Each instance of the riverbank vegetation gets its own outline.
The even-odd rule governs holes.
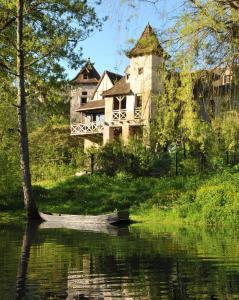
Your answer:
[[[73,46],[67,48],[63,56],[58,53],[51,59],[43,56],[42,64],[32,69],[33,75],[26,79],[27,101],[26,109],[29,135],[25,134],[29,142],[31,177],[34,184],[33,188],[34,198],[41,210],[75,213],[91,214],[108,212],[117,209],[129,209],[136,219],[168,220],[182,222],[202,222],[208,224],[238,223],[239,131],[238,95],[239,91],[238,54],[238,35],[234,32],[238,22],[238,5],[232,5],[230,1],[224,1],[220,4],[216,1],[189,1],[190,9],[183,15],[178,17],[178,21],[171,31],[174,38],[165,45],[172,53],[176,35],[180,48],[160,70],[163,92],[151,99],[155,105],[155,116],[143,138],[137,137],[124,146],[120,141],[106,144],[102,149],[91,148],[83,155],[83,139],[69,136],[69,100],[67,94],[67,82],[63,68],[58,63],[60,57],[74,58],[71,63],[78,67],[82,61],[80,55],[74,56]],[[0,210],[5,211],[9,210],[14,211],[23,209],[21,183],[20,156],[18,146],[19,134],[23,134],[18,129],[15,78],[5,69],[0,69],[0,97],[0,128]],[[101,27],[93,8],[86,7],[81,12],[89,17],[89,27],[86,32],[87,37],[91,27]],[[213,85],[218,71],[222,77],[227,68],[233,71],[229,81],[217,87]],[[7,62],[9,53],[8,40],[0,42],[4,46]],[[73,176],[77,171],[94,173],[93,175]],[[15,50],[12,50],[13,63],[10,67],[15,71]],[[222,57],[217,57],[217,46],[222,46]],[[12,27],[8,27],[9,33],[14,32]]]
[[[75,214],[98,214],[111,212],[115,210],[129,209],[133,220],[137,221],[185,224],[218,225],[238,225],[239,207],[239,173],[225,170],[220,174],[208,175],[198,176],[200,175],[169,177],[134,177],[123,172],[119,173],[115,176],[99,175],[70,176],[57,180],[46,180],[34,185],[34,195],[40,210],[44,211]],[[12,209],[19,210],[23,209],[21,197],[16,197],[5,202],[1,201],[1,210],[7,210]]]
[[[44,183],[39,187],[35,187],[38,197],[38,201],[40,208],[53,211],[82,214],[96,214],[110,212],[116,209],[130,209],[131,214],[135,220],[160,222],[179,222],[209,224],[213,225],[238,224],[239,208],[239,173],[230,173],[225,170],[222,174],[202,177],[196,175],[189,177],[181,176],[173,178],[163,177],[159,179],[150,177],[141,177],[135,178],[120,172],[116,177],[94,175],[92,176],[72,177],[57,183]]]

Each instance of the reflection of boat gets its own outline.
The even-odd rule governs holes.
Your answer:
[[[129,233],[128,226],[117,226],[109,224],[104,223],[100,224],[80,223],[78,222],[57,222],[48,221],[41,223],[39,227],[41,229],[56,229],[61,228],[72,229],[82,231],[88,231],[108,234],[114,236],[125,236],[129,235]]]
[[[109,214],[95,216],[79,215],[55,214],[57,213],[44,213],[40,212],[40,215],[43,221],[53,222],[58,223],[64,225],[68,223],[76,224],[93,225],[97,226],[99,224],[110,224],[125,223],[129,223],[129,213],[126,211],[118,211],[113,213]]]

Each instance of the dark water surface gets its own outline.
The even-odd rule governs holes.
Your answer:
[[[24,226],[10,225],[0,225],[0,300],[23,299],[165,299],[239,299],[239,235],[237,231],[228,229],[224,231],[204,230],[200,228],[163,226],[151,224],[145,225],[141,224],[133,225],[127,229],[105,233],[85,232],[67,229],[40,229],[33,226],[24,228]]]

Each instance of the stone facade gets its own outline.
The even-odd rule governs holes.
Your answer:
[[[80,84],[76,86],[75,86],[71,89],[70,96],[71,96],[70,107],[70,119],[71,123],[83,122],[82,121],[82,115],[78,112],[77,111],[82,104],[82,99],[87,98],[86,100],[88,103],[90,98],[91,99],[96,88],[97,84]],[[83,94],[86,93],[87,93],[87,95]]]
[[[148,131],[149,121],[155,117],[155,108],[153,104],[152,95],[160,91],[160,69],[164,62],[164,53],[152,28],[148,25],[135,46],[128,55],[130,60],[124,76],[105,71],[99,80],[93,84],[87,84],[82,82],[77,85],[77,90],[73,85],[71,92],[71,120],[72,134],[84,137],[85,143],[85,150],[89,147],[104,144],[119,137],[127,144],[131,136],[142,134]],[[87,92],[88,97],[87,102],[92,102],[91,105],[81,102],[83,92]],[[85,73],[82,69],[80,73]]]

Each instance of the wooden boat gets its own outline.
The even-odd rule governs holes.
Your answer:
[[[127,211],[118,211],[113,213],[109,214],[95,216],[81,215],[55,214],[57,213],[46,213],[40,212],[40,215],[43,221],[58,223],[62,225],[66,224],[71,224],[73,225],[77,223],[88,225],[88,224],[92,224],[96,226],[98,224],[104,224],[115,225],[125,223],[130,223],[129,214]]]

